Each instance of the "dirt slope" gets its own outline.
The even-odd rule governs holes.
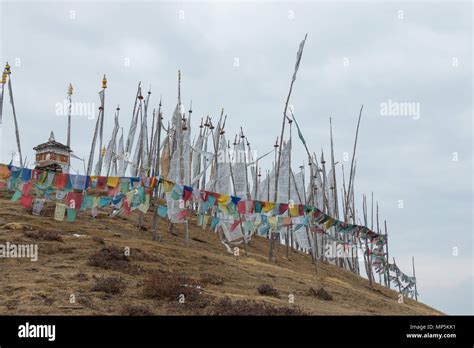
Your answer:
[[[94,220],[88,212],[80,212],[75,223],[57,222],[52,218],[54,211],[53,203],[48,203],[42,217],[33,216],[18,204],[10,202],[6,195],[0,198],[0,243],[38,244],[39,257],[37,263],[26,259],[0,258],[0,315],[33,314],[79,315],[120,314],[132,315],[147,314],[271,314],[358,315],[436,315],[441,313],[423,304],[408,299],[398,304],[398,293],[376,285],[372,290],[366,280],[340,268],[319,262],[317,274],[309,256],[292,251],[288,261],[283,245],[276,250],[276,262],[268,262],[268,240],[255,237],[248,247],[248,257],[241,248],[239,257],[228,254],[215,233],[197,227],[194,221],[190,223],[190,242],[185,245],[183,226],[176,226],[174,235],[167,232],[167,222],[159,217],[160,234],[165,238],[162,242],[151,241],[152,213],[145,216],[147,230],[136,229],[138,215],[110,218],[104,213]],[[257,288],[264,284],[270,285],[263,296],[258,293]],[[126,248],[130,248],[130,257],[121,254]],[[185,293],[184,304],[180,302],[180,293]],[[272,288],[277,290],[276,296],[271,296]],[[288,303],[291,294],[295,303]]]

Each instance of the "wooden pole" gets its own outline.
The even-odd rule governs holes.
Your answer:
[[[379,211],[378,200],[376,203],[376,216],[377,232],[380,236],[381,234],[381,232],[379,226]],[[379,272],[379,285],[381,285],[381,272]]]
[[[68,121],[67,140],[67,145],[70,149],[71,143],[71,124],[72,104],[72,100],[73,88],[72,84],[69,84],[67,93],[69,105],[68,106]]]
[[[247,245],[245,232],[242,225],[242,220],[240,212],[238,212],[240,224],[239,223],[241,233],[243,236],[243,240],[245,256],[247,256]],[[232,160],[230,157],[230,153],[228,158],[229,162],[230,173],[231,177],[233,192],[234,196],[236,196],[236,191],[233,173]],[[238,143],[234,144],[234,148],[235,148],[239,145],[236,144]],[[230,144],[229,143],[228,148],[230,148]]]
[[[3,103],[5,88],[5,84],[7,80],[7,72],[4,70],[2,74],[1,85],[2,86],[0,98],[0,124],[2,124],[3,107]]]
[[[386,264],[385,266],[386,270],[385,274],[386,280],[387,285],[386,285],[390,290],[390,279],[388,265],[389,267],[389,255],[388,242],[387,223],[385,219],[384,222],[386,241],[385,245],[386,249]]]
[[[274,242],[276,231],[274,234],[272,228],[270,228],[269,233],[269,246],[270,244],[269,253],[269,261],[275,260],[274,259],[273,252],[274,246]],[[278,150],[277,150],[280,145],[278,143],[278,138],[277,136],[276,142],[274,146],[275,154],[275,166],[277,165],[277,154]],[[276,204],[277,199],[277,195],[275,191],[274,196],[274,201]],[[275,174],[275,178],[276,182],[278,180]],[[277,172],[277,168],[275,167],[275,173]],[[274,188],[277,189],[277,187]]]
[[[154,175],[156,175],[158,181],[160,177],[160,152],[161,132],[162,124],[161,105],[162,107],[161,101],[161,97],[160,100],[158,113],[157,128],[156,130],[157,134],[156,157],[156,163],[154,171]],[[159,189],[159,181],[156,184],[154,191],[154,202],[153,207],[154,205],[153,220],[153,240],[161,241],[163,239],[159,236],[158,232],[157,213],[157,208]]]
[[[288,145],[286,146],[289,146],[289,153],[288,174],[288,201],[290,201],[291,197],[291,172],[292,174],[291,167],[291,162],[292,140],[292,120],[288,118],[289,126],[289,132],[290,136]],[[290,226],[287,226],[287,231],[285,240],[286,248],[286,258],[289,259],[289,240],[290,240],[289,236],[291,231]],[[287,213],[290,218],[290,212],[288,207]]]
[[[101,109],[101,113],[99,131],[99,154],[98,165],[97,163],[98,168],[96,168],[96,175],[100,175],[101,174],[103,159],[103,137],[104,119],[105,97],[105,90],[107,87],[107,80],[105,74],[102,81],[102,88]]]
[[[370,287],[372,287],[372,280],[373,282],[372,276],[370,258],[370,254],[369,256],[370,251],[367,239],[367,236],[365,239],[365,244],[366,252],[365,252],[367,260],[366,263],[366,269]],[[363,199],[364,217],[364,225],[367,226],[367,202],[365,194]]]
[[[363,104],[360,109],[358,121],[356,131],[352,157],[351,164],[349,180],[348,188],[349,194],[350,195],[353,190],[353,185],[352,181],[354,168],[354,162],[355,158],[358,135],[360,123],[363,108]],[[345,203],[348,205],[348,202]]]
[[[20,138],[18,125],[15,107],[14,103],[14,99],[12,90],[11,77],[11,73],[9,64],[7,63],[5,69],[8,76],[8,84],[10,99],[14,121],[16,139],[20,162],[21,167],[23,167],[24,166],[21,148]]]
[[[413,276],[415,279],[415,300],[418,301],[417,296],[417,286],[415,270],[414,256],[412,256],[412,262],[413,272]]]
[[[396,279],[399,290],[399,293],[401,293],[401,284],[399,278],[399,273],[400,272],[396,271]],[[394,257],[393,259],[393,263],[396,269],[398,269],[396,265],[396,262]]]
[[[286,100],[283,113],[282,125],[280,138],[280,142],[279,146],[280,150],[278,153],[278,161],[276,161],[276,172],[274,200],[276,203],[277,199],[278,183],[280,166],[281,158],[281,153],[283,142],[284,133],[287,114],[288,107],[294,83],[296,79],[296,75],[302,55],[306,38],[308,37],[306,33],[304,40],[301,42],[299,50],[297,54],[297,61],[295,66],[295,70],[291,81],[289,91]]]

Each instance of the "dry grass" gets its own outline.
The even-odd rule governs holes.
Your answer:
[[[262,302],[257,302],[253,300],[242,300],[232,301],[227,297],[218,301],[214,308],[213,315],[238,316],[276,316],[274,315],[283,316],[307,315],[310,313],[306,313],[297,307],[275,306],[271,304]]]
[[[118,277],[103,277],[99,279],[98,279],[91,289],[91,291],[100,292],[104,292],[110,294],[117,294],[121,292],[125,288],[125,284],[122,278]]]
[[[124,306],[121,312],[121,315],[128,316],[150,316],[155,314],[151,311],[150,311],[148,307],[137,305],[128,305]]]
[[[20,204],[14,204],[0,194],[0,242],[31,242],[32,237],[38,245],[38,262],[32,262],[28,259],[2,259],[0,270],[0,315],[148,315],[148,311],[155,315],[231,314],[244,315],[285,315],[305,313],[323,315],[371,314],[426,315],[441,313],[421,303],[408,299],[398,304],[398,292],[376,285],[371,289],[367,280],[345,270],[319,261],[317,274],[308,255],[294,251],[286,259],[284,247],[276,245],[275,262],[268,261],[268,239],[254,237],[247,247],[248,256],[241,250],[239,258],[227,253],[215,233],[197,227],[195,219],[189,222],[190,240],[185,244],[184,225],[174,225],[173,234],[168,233],[168,222],[160,217],[158,221],[158,232],[164,239],[160,242],[152,241],[152,212],[144,215],[145,230],[137,230],[138,213],[134,212],[128,217],[109,218],[106,211],[100,212],[99,218],[93,219],[88,212],[79,211],[75,223],[57,222],[51,217],[29,215]],[[102,278],[120,278],[126,286],[116,293],[104,291],[91,291]],[[260,295],[256,289],[262,283],[278,290],[279,297]],[[333,300],[323,300],[315,294],[322,288]],[[69,310],[71,293],[76,296],[77,308]],[[288,305],[288,294],[294,294],[295,304]],[[179,294],[185,294],[185,303],[178,302]],[[124,255],[127,247],[131,255]],[[101,289],[114,289],[111,285]],[[310,287],[314,289],[314,294],[309,292]],[[45,234],[39,231],[54,232]]]

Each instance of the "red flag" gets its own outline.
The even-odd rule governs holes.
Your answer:
[[[62,189],[67,186],[68,174],[63,173],[59,173],[55,175],[54,180],[54,188],[58,189]]]
[[[33,197],[29,196],[22,196],[20,200],[20,204],[25,208],[27,209],[31,207],[33,199]]]

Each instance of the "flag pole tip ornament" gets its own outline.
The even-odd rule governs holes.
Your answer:
[[[5,73],[8,75],[12,74],[11,73],[11,68],[8,62],[6,62],[5,69]]]
[[[107,79],[105,73],[102,80],[102,88],[105,89],[107,88]]]
[[[73,89],[74,89],[71,83],[70,82],[68,87],[67,94],[69,96],[71,96],[73,93]]]

